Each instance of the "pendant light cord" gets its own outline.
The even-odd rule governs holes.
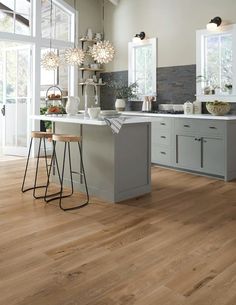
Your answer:
[[[74,14],[75,18],[74,23],[74,48],[76,48],[76,36],[77,32],[76,27],[77,23],[76,25],[77,21],[76,23],[77,19],[77,16],[76,11],[77,13],[76,8],[76,0],[74,0],[74,7],[75,13]]]
[[[103,0],[102,13],[102,28],[103,40],[105,40],[105,34],[104,27],[105,13],[105,0]]]
[[[52,0],[51,0],[50,5],[50,50],[51,52],[52,44]]]

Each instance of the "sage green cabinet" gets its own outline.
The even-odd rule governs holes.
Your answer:
[[[176,135],[176,165],[187,169],[198,170],[202,169],[201,168],[202,161],[201,160],[201,138],[197,138],[196,136],[186,135]]]
[[[223,139],[219,138],[209,138],[206,137],[202,138],[202,166],[203,170],[207,173],[210,173],[216,175],[224,175],[225,165],[225,156],[224,143]]]

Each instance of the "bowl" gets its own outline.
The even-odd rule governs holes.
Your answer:
[[[100,114],[101,108],[99,107],[94,107],[92,108],[88,108],[88,112],[89,116],[91,119],[95,119],[98,118],[99,114]]]
[[[226,102],[219,101],[215,101],[213,102],[208,102],[206,103],[206,107],[209,113],[216,116],[222,116],[226,114],[230,111],[231,106],[230,103]]]

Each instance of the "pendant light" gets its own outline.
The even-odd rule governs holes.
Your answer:
[[[42,66],[47,70],[56,70],[60,63],[60,59],[58,55],[53,51],[52,50],[52,0],[50,2],[50,51],[45,53],[42,58],[41,63]]]
[[[85,55],[84,51],[80,48],[76,47],[76,23],[77,17],[76,19],[76,14],[75,12],[74,33],[74,48],[70,48],[65,50],[65,62],[70,65],[79,65],[79,66],[83,63],[85,56]],[[76,1],[74,0],[74,8],[76,12]]]
[[[108,41],[104,40],[104,41],[97,42],[91,49],[90,54],[91,52],[91,55],[96,62],[102,64],[106,64],[112,61],[114,57],[115,53],[115,50],[113,45]],[[104,0],[103,1],[103,14],[102,18],[103,24],[103,38],[104,36],[104,16],[105,12],[104,5]]]

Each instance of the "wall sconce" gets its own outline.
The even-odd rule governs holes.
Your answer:
[[[140,32],[140,33],[135,35],[134,38],[142,40],[146,37],[144,36],[146,36],[144,32]]]
[[[207,26],[207,30],[213,31],[217,29],[220,25],[222,23],[222,19],[219,17],[214,17],[214,18],[210,20],[211,21],[207,24],[206,28]]]

